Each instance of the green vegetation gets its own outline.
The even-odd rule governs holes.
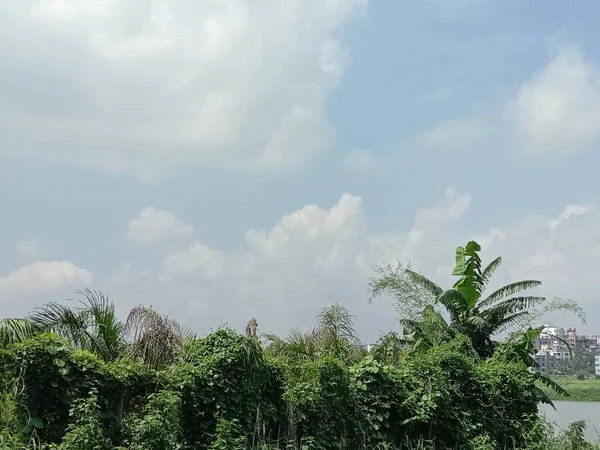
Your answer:
[[[552,379],[564,389],[568,394],[568,398],[549,389],[544,388],[547,393],[552,400],[588,401],[600,401],[600,379],[596,378],[588,378],[581,380],[574,377],[552,377]]]
[[[318,311],[313,331],[294,330],[286,337],[258,334],[258,321],[250,320],[244,335],[224,328],[202,338],[182,331],[176,323],[148,307],[135,307],[123,323],[116,315],[114,305],[100,292],[82,291],[82,300],[73,308],[54,303],[43,306],[26,319],[6,319],[0,323],[0,449],[107,450],[293,449],[310,450],[408,449],[527,450],[589,449],[600,448],[584,442],[582,423],[575,423],[559,437],[538,415],[538,404],[549,401],[548,389],[565,395],[565,391],[550,379],[527,370],[533,363],[533,342],[539,331],[528,326],[515,329],[505,342],[495,341],[494,335],[526,318],[545,298],[517,295],[522,290],[538,286],[537,280],[513,283],[484,297],[483,292],[500,259],[482,269],[478,244],[471,242],[457,249],[454,273],[459,281],[448,291],[410,269],[395,269],[370,282],[374,297],[388,291],[401,303],[406,297],[420,303],[418,314],[401,316],[403,334],[391,332],[382,337],[370,354],[359,344],[351,314],[341,305],[333,305]]]

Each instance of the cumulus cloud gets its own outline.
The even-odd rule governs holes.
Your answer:
[[[481,239],[487,253],[501,255],[505,261],[510,261],[505,270],[506,279],[515,278],[533,278],[543,280],[547,294],[579,299],[589,307],[594,308],[594,292],[600,288],[600,283],[591,267],[596,267],[600,262],[600,210],[597,205],[579,205],[575,204],[566,206],[562,212],[554,216],[531,215],[488,231]]]
[[[473,230],[472,223],[466,228],[472,208],[477,209],[477,199],[468,193],[449,188],[436,202],[417,211],[412,226],[385,234],[378,234],[369,229],[362,198],[349,194],[342,195],[338,202],[329,206],[307,205],[282,217],[269,229],[248,230],[244,246],[236,249],[217,249],[198,242],[163,257],[155,270],[129,263],[121,267],[118,278],[113,275],[94,280],[92,274],[67,262],[36,262],[17,270],[0,280],[0,290],[14,298],[17,293],[32,293],[64,287],[71,289],[93,282],[113,296],[124,311],[138,303],[150,304],[196,330],[205,331],[222,323],[241,328],[250,317],[257,317],[262,330],[284,333],[294,326],[310,327],[317,309],[337,301],[343,301],[356,316],[359,331],[364,340],[377,339],[380,330],[389,330],[398,326],[391,302],[379,298],[373,305],[368,305],[366,287],[374,264],[399,261],[408,263],[443,286],[451,286],[455,247],[474,238],[482,244],[484,262],[501,255],[505,262],[494,278],[491,288],[517,279],[534,278],[545,282],[540,294],[574,298],[582,303],[591,315],[597,314],[596,297],[600,284],[592,269],[600,264],[600,207],[596,204],[572,204],[552,214],[530,215],[486,229]],[[560,316],[555,322],[570,325],[573,318]],[[29,307],[47,300],[45,296],[28,302]]]
[[[600,68],[575,45],[568,45],[559,48],[554,57],[537,73],[522,83],[515,93],[498,104],[490,104],[482,110],[460,117],[442,119],[431,127],[416,133],[408,144],[419,149],[447,149],[451,150],[489,148],[515,148],[520,154],[541,156],[568,155],[586,150],[600,143]]]
[[[167,280],[173,277],[186,276],[204,279],[213,279],[222,274],[224,263],[224,258],[223,253],[200,243],[196,243],[185,250],[176,252],[169,255],[163,260],[163,267],[167,278],[164,280]]]
[[[448,234],[444,230],[456,223],[468,210],[472,196],[449,188],[436,204],[419,212],[410,230],[400,230],[384,236],[369,232],[361,198],[347,193],[331,206],[307,205],[284,216],[270,228],[250,230],[246,233],[245,247],[227,251],[214,249],[199,243],[168,256],[163,260],[160,284],[148,286],[148,278],[141,275],[130,282],[139,296],[139,287],[145,285],[150,298],[170,298],[160,304],[176,317],[181,314],[194,326],[207,323],[213,325],[225,322],[233,325],[245,323],[252,316],[258,317],[263,329],[284,332],[294,326],[308,326],[319,308],[336,301],[343,301],[358,318],[358,326],[368,339],[376,338],[378,328],[384,329],[396,326],[396,319],[390,304],[368,305],[366,285],[374,264],[396,260],[411,261],[420,268],[430,269],[429,262],[452,261],[454,241],[441,242]]]
[[[522,86],[517,95],[507,106],[506,115],[514,127],[517,135],[526,151],[536,154],[568,154],[586,149],[600,139],[600,72],[597,66],[586,58],[577,47],[569,46],[560,49],[556,55],[545,68]]]
[[[0,132],[4,139],[0,151],[79,164],[118,173],[129,173],[146,178],[158,177],[168,170],[189,163],[212,161],[250,166],[284,166],[298,163],[328,149],[333,134],[325,113],[326,98],[341,82],[349,57],[337,35],[342,26],[367,7],[368,0],[271,0],[179,1],[158,0],[141,4],[133,0],[112,1],[40,0],[33,3],[10,0],[0,5],[0,27],[4,31],[0,51]]]
[[[51,291],[66,287],[79,287],[91,285],[94,278],[92,273],[87,270],[78,267],[70,261],[35,261],[16,270],[4,277],[0,277],[0,290],[5,291],[30,293]]]
[[[247,231],[245,247],[224,251],[197,244],[164,258],[160,282],[153,283],[146,275],[130,281],[130,286],[137,291],[144,285],[142,299],[168,299],[153,302],[156,306],[196,328],[223,323],[241,327],[251,317],[257,317],[263,330],[284,333],[293,326],[309,327],[317,309],[336,301],[343,301],[356,316],[360,333],[365,340],[376,339],[380,331],[398,327],[391,303],[383,298],[369,306],[366,285],[374,264],[402,261],[436,280],[443,286],[450,286],[454,281],[451,275],[455,247],[475,238],[482,244],[484,262],[501,255],[505,261],[490,287],[525,278],[540,279],[545,283],[539,294],[578,299],[592,315],[598,313],[595,302],[600,283],[591,268],[600,265],[600,211],[597,204],[572,204],[553,214],[528,216],[474,232],[472,226],[464,227],[471,211],[478,204],[471,194],[448,188],[438,200],[416,212],[412,226],[382,235],[369,230],[361,198],[347,193],[331,206],[307,205],[284,216],[270,228]],[[577,323],[574,318],[561,316],[556,321],[562,324]]]
[[[189,239],[194,235],[194,227],[173,214],[169,212],[152,207],[147,207],[137,217],[130,221],[127,226],[126,237],[130,241],[142,244],[151,244],[178,241]]]

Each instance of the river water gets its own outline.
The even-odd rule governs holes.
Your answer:
[[[586,438],[590,441],[596,441],[600,440],[600,402],[587,402],[565,401],[554,401],[556,412],[550,405],[542,405],[540,409],[547,419],[552,422],[562,429],[566,428],[571,423],[579,420],[583,420],[587,423]]]

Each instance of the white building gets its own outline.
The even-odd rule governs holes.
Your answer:
[[[541,331],[541,335],[546,335],[556,337],[563,339],[565,339],[566,336],[565,329],[560,327],[546,327]]]
[[[595,356],[595,374],[596,376],[600,376],[600,355],[596,355],[598,356]]]
[[[538,352],[534,357],[537,364],[537,368],[533,368],[530,370],[536,370],[542,373],[548,372],[549,370],[553,368],[556,363],[556,358],[548,353],[546,352]]]

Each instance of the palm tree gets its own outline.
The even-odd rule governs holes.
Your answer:
[[[345,307],[337,304],[322,308],[317,315],[317,326],[310,331],[304,332],[294,328],[285,339],[273,334],[265,334],[268,351],[277,357],[283,358],[291,362],[299,363],[313,361],[323,356],[331,356],[346,361],[357,359],[363,352],[359,344],[354,325],[354,318]]]
[[[413,284],[417,286],[445,308],[450,320],[448,327],[454,333],[460,333],[469,336],[479,356],[486,358],[492,355],[496,344],[492,339],[494,335],[511,327],[528,314],[531,307],[545,300],[544,297],[521,295],[523,291],[541,286],[542,282],[535,280],[525,280],[512,283],[498,289],[484,297],[484,292],[492,276],[503,261],[499,256],[483,269],[478,252],[482,249],[476,241],[469,241],[467,245],[456,249],[455,265],[452,275],[460,277],[450,290],[444,290],[433,281],[409,268],[404,269],[402,275]],[[386,290],[387,285],[391,287],[390,278],[383,277],[371,283],[371,291],[374,296]],[[419,329],[418,320],[406,319],[402,323],[411,333]],[[425,309],[422,320],[425,320],[425,312],[429,315],[429,320],[440,326],[440,318],[433,320],[432,310]]]
[[[323,353],[346,361],[351,359],[355,353],[359,342],[355,329],[354,318],[343,305],[337,303],[330,306],[322,308],[317,315],[318,329],[318,336]]]
[[[158,313],[151,307],[140,305],[131,310],[127,318],[124,329],[126,334],[130,339],[124,353],[127,356],[142,363],[151,368],[155,369],[164,367],[176,360],[183,357],[187,340],[192,336],[191,332],[182,328],[179,323],[162,314]]]
[[[293,329],[289,332],[287,337],[282,338],[272,333],[266,333],[262,336],[266,339],[267,351],[276,357],[295,363],[300,363],[313,361],[317,360],[320,354],[320,344],[318,336],[318,330],[315,328],[307,332],[303,332],[298,329]]]
[[[52,302],[37,309],[27,319],[38,330],[55,333],[69,341],[74,348],[91,351],[106,361],[128,358],[142,363],[151,368],[160,368],[170,363],[182,353],[187,335],[176,322],[157,312],[153,308],[140,305],[132,309],[124,323],[116,314],[114,303],[104,294],[95,290],[85,289],[77,292],[84,298],[79,300],[78,305],[74,307]]]
[[[37,308],[28,318],[36,327],[44,331],[54,333],[68,340],[74,348],[88,350],[96,354],[106,361],[116,360],[122,356],[125,345],[125,326],[116,314],[114,305],[103,293],[85,288],[76,293],[83,297],[75,308],[55,302],[51,302]]]

